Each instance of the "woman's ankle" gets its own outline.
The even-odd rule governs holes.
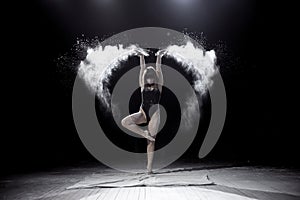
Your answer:
[[[153,172],[151,167],[147,167],[147,174],[152,174]]]
[[[150,134],[148,130],[144,130],[144,137],[149,140],[154,142],[155,140]]]

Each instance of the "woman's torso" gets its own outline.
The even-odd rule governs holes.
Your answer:
[[[152,84],[145,84],[145,85],[142,91],[142,103],[141,107],[142,107],[146,115],[148,121],[149,119],[156,110],[155,108],[153,111],[154,112],[149,113],[150,108],[154,105],[156,105],[158,110],[158,104],[160,100],[161,93],[158,87],[158,84],[154,83]]]

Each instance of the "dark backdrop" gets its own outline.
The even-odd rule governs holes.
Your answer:
[[[94,161],[81,142],[76,132],[72,116],[71,102],[72,82],[76,76],[70,66],[76,66],[82,58],[73,48],[78,39],[86,39],[103,38],[129,29],[150,26],[163,27],[193,33],[197,36],[205,36],[205,48],[216,50],[218,61],[225,84],[228,100],[228,110],[224,130],[216,146],[206,159],[216,161],[249,161],[255,163],[294,166],[298,165],[297,153],[299,149],[297,139],[297,131],[291,128],[295,103],[292,96],[297,90],[292,93],[288,92],[296,79],[292,78],[295,58],[289,48],[292,35],[286,21],[289,16],[282,13],[284,5],[266,3],[262,5],[259,1],[249,0],[242,1],[236,0],[163,0],[142,1],[104,0],[39,0],[26,5],[14,2],[3,18],[5,22],[3,41],[5,47],[2,60],[3,100],[3,126],[1,134],[1,163],[4,173],[28,170],[35,170],[64,165],[80,163],[84,161]],[[196,158],[201,142],[201,135],[183,157]],[[57,58],[64,56],[63,62]]]

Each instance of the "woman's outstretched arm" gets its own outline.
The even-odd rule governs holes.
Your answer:
[[[140,59],[140,68],[141,66],[140,70],[139,79],[139,84],[142,89],[143,87],[143,74],[146,67],[145,62],[144,55],[142,54],[139,55]]]
[[[163,76],[161,68],[161,61],[162,57],[165,53],[165,51],[158,51],[156,54],[157,58],[156,63],[156,71],[158,76],[158,80],[161,87],[162,86],[164,82],[163,77]]]

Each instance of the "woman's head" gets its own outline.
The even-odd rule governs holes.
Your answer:
[[[158,79],[156,71],[154,67],[150,66],[149,66],[145,69],[143,77],[144,81],[144,84],[148,84],[157,83],[158,81]]]

